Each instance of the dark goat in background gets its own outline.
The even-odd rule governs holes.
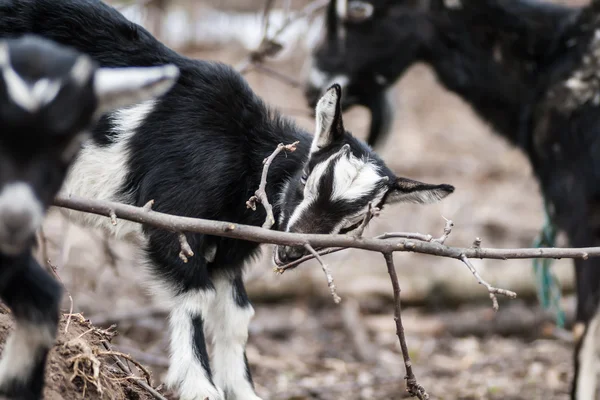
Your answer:
[[[162,98],[119,110],[102,119],[71,169],[63,192],[141,206],[154,199],[156,211],[183,216],[203,218],[261,226],[265,218],[265,210],[250,211],[245,203],[259,186],[264,160],[281,143],[300,142],[297,150],[277,159],[270,167],[266,192],[274,205],[275,229],[293,232],[331,233],[350,232],[358,228],[371,204],[376,207],[401,202],[425,203],[439,201],[455,189],[449,185],[431,185],[397,177],[371,149],[344,129],[341,111],[341,88],[335,85],[327,89],[317,105],[315,135],[305,132],[264,104],[238,72],[225,64],[190,59],[176,53],[155,39],[143,28],[129,21],[113,8],[96,0],[0,0],[0,37],[35,33],[86,52],[104,67],[141,65],[150,66],[168,62],[178,66],[181,74],[177,84]],[[257,243],[199,234],[188,234],[187,238],[195,255],[185,264],[178,256],[180,245],[175,233],[123,221],[114,228],[108,218],[71,211],[71,218],[87,225],[98,227],[141,246],[140,259],[154,275],[157,289],[163,289],[169,300],[170,314],[170,364],[166,382],[178,391],[182,400],[257,400],[245,352],[249,324],[254,312],[246,293],[242,277],[244,264],[259,252]],[[294,260],[304,255],[304,248],[278,246],[275,253],[276,263]],[[206,339],[211,340],[213,350],[209,361]]]
[[[35,36],[27,35],[18,39],[0,40],[0,298],[10,307],[16,320],[16,328],[5,345],[0,362],[0,396],[21,400],[40,400],[43,388],[46,359],[55,337],[59,316],[59,308],[62,292],[61,286],[34,259],[31,251],[35,241],[35,234],[61,185],[83,142],[89,137],[90,130],[103,113],[161,95],[170,88],[179,72],[175,66],[144,68],[110,69],[99,68],[89,57],[69,48]]]
[[[582,8],[571,8],[531,0],[389,1],[358,1],[332,0],[327,11],[327,34],[314,53],[313,69],[305,92],[311,105],[326,85],[340,81],[358,104],[369,103],[368,96],[380,97],[415,62],[427,62],[434,70],[443,85],[460,96],[499,133],[526,153],[538,179],[553,222],[566,233],[572,246],[580,247],[600,245],[600,57],[600,2],[596,0]],[[596,336],[600,334],[600,317],[598,310],[600,291],[600,259],[575,260],[577,299],[574,363],[575,372],[571,397],[578,400],[595,398],[596,384],[594,365]],[[370,85],[372,91],[364,94],[360,88]],[[381,138],[373,136],[371,142]]]

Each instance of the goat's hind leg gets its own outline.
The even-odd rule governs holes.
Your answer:
[[[29,251],[16,258],[0,256],[0,276],[2,280],[0,288],[0,297],[10,308],[16,320],[16,327],[6,342],[0,363],[0,398],[8,398],[12,400],[41,400],[44,383],[44,375],[47,357],[50,349],[54,343],[59,319],[59,308],[63,290],[57,281],[37,263]]]
[[[207,311],[206,328],[212,340],[212,364],[214,368],[215,382],[224,390],[227,400],[261,400],[255,393],[245,351],[250,320],[254,314],[254,310],[248,299],[240,272],[235,278],[225,275],[213,277],[213,282],[215,289],[215,299]]]

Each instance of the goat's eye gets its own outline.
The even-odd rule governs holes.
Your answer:
[[[351,22],[360,22],[364,21],[368,19],[373,15],[374,9],[373,5],[367,2],[361,1],[351,1],[348,3],[347,16],[347,20]]]
[[[301,177],[301,183],[302,185],[306,185],[307,179],[308,179],[308,175],[305,171]]]

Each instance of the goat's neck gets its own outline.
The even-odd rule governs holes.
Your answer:
[[[520,1],[501,2],[490,0],[463,0],[460,9],[440,9],[431,12],[428,18],[432,34],[423,54],[423,60],[433,67],[443,85],[460,96],[473,107],[475,111],[497,131],[516,145],[526,146],[531,110],[537,96],[541,78],[547,65],[560,46],[565,28],[576,16],[574,10]]]

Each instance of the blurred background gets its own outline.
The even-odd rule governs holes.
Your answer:
[[[393,321],[393,293],[383,259],[379,254],[350,250],[326,256],[343,303],[334,305],[320,267],[312,261],[282,275],[273,274],[270,246],[264,246],[263,258],[248,268],[247,287],[257,313],[251,325],[248,355],[257,390],[262,399],[399,399],[404,397],[404,368]],[[490,284],[518,292],[518,300],[500,299],[500,312],[494,313],[487,293],[460,261],[421,255],[396,253],[395,257],[402,293],[404,322],[415,374],[434,399],[565,399],[569,389],[572,345],[567,337],[552,335],[553,317],[538,306],[531,260],[474,260],[475,265]],[[460,99],[441,88],[429,67],[415,64],[395,85],[396,115],[393,132],[380,154],[397,174],[433,183],[455,184],[457,192],[437,205],[424,206],[404,205],[387,209],[369,225],[366,236],[392,231],[409,231],[441,235],[446,217],[456,224],[446,244],[467,247],[479,236],[484,247],[530,247],[543,224],[542,200],[530,167],[523,154],[494,133]],[[146,275],[129,246],[105,238],[103,234],[73,226],[53,209],[44,226],[49,256],[73,299],[73,308],[102,327],[116,322],[119,336],[114,339],[115,348],[130,354],[150,368],[156,381],[161,381],[168,362],[166,313],[160,301],[150,296]],[[160,0],[121,2],[109,1],[135,22],[140,23],[168,45],[188,56],[239,65],[261,42],[264,0]],[[308,53],[321,33],[321,12],[312,18],[296,21],[278,39],[285,47],[277,56],[264,62],[267,67],[302,82]],[[300,90],[267,73],[254,70],[244,74],[251,86],[266,101],[312,132],[314,122]],[[570,260],[559,260],[552,265],[563,290],[563,304],[569,329],[574,310],[572,265]],[[284,24],[289,10],[291,16],[311,0],[278,0],[274,4],[268,29],[273,33]],[[370,117],[365,109],[355,108],[345,114],[345,127],[361,138],[366,136]],[[563,0],[564,4],[581,5],[588,1]]]

